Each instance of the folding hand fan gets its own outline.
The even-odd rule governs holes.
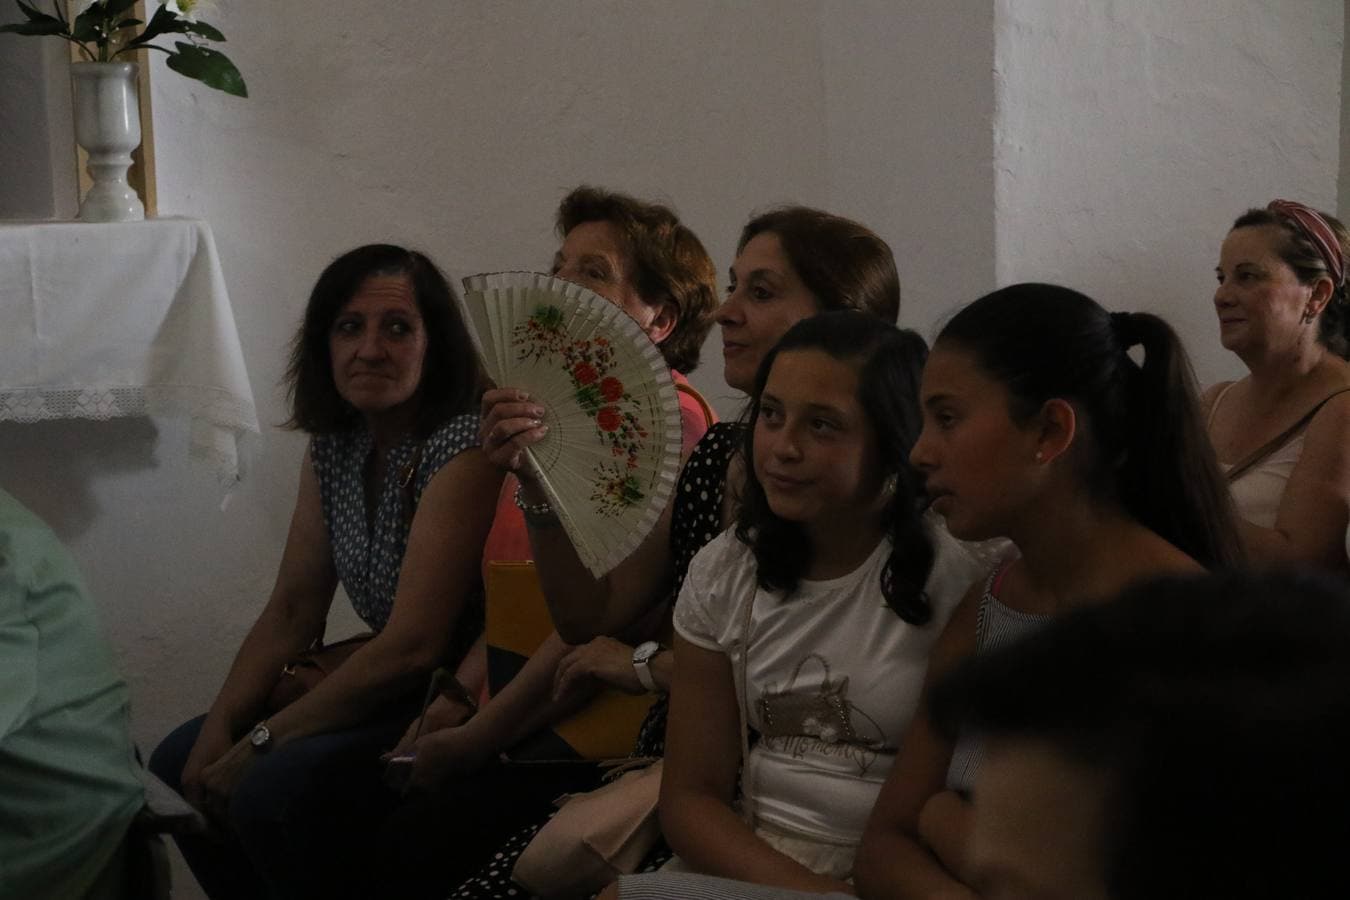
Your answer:
[[[512,272],[472,276],[464,280],[465,317],[488,375],[498,386],[520,388],[545,409],[546,437],[527,451],[529,462],[583,563],[598,578],[630,554],[653,528],[673,490],[680,462],[681,426],[677,392],[663,357],[638,324],[616,305],[579,285],[537,273]]]

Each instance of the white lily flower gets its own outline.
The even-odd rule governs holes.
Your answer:
[[[209,13],[214,10],[216,4],[210,0],[166,0],[164,5],[178,17],[186,21],[196,23],[201,13]]]

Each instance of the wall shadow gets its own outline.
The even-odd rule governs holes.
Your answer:
[[[0,422],[0,486],[46,521],[65,542],[82,535],[102,512],[93,486],[110,475],[153,469],[158,465],[159,428],[147,417],[100,420],[56,420],[31,423]]]

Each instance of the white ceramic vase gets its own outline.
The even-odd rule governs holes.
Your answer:
[[[131,153],[141,142],[141,133],[137,94],[137,64],[125,62],[75,62],[70,65],[73,84],[76,141],[88,152],[88,172],[94,181],[80,208],[79,219],[90,222],[114,222],[143,220],[144,207],[137,193],[127,182],[127,171],[132,164]]]

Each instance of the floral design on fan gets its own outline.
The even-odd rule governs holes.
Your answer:
[[[629,393],[622,380],[612,372],[617,362],[614,348],[607,338],[574,339],[563,332],[564,314],[557,306],[539,306],[527,321],[515,327],[513,334],[519,361],[534,359],[549,362],[559,361],[572,384],[576,402],[593,420],[598,438],[608,447],[616,462],[611,466],[597,466],[596,490],[591,500],[601,500],[610,512],[617,513],[643,499],[644,493],[630,471],[636,468],[648,434],[639,419],[640,402]]]
[[[643,499],[644,493],[636,476],[630,473],[617,463],[608,465],[598,464],[594,470],[596,478],[595,489],[590,497],[590,501],[598,503],[601,512],[610,515],[620,514]]]

